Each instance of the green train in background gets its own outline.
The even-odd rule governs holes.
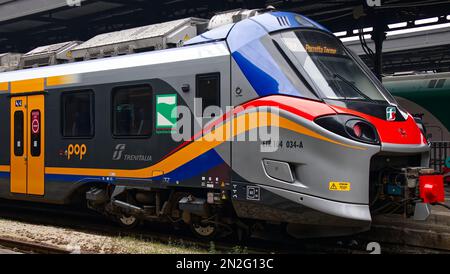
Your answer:
[[[435,142],[450,141],[450,73],[445,73],[423,74],[400,76],[391,76],[383,78],[383,84],[396,98],[401,106],[402,106],[412,114],[423,114],[423,121],[427,131],[427,135],[430,141]]]

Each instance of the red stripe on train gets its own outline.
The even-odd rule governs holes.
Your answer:
[[[178,151],[211,130],[218,125],[229,119],[231,115],[236,115],[244,111],[259,107],[276,107],[292,113],[311,121],[320,116],[335,114],[337,113],[330,107],[324,103],[300,98],[278,95],[273,95],[271,96],[255,99],[236,107],[230,112],[226,113],[216,120],[192,136],[190,140],[186,141],[166,155],[163,159]]]
[[[380,137],[381,142],[388,143],[397,144],[420,145],[427,144],[427,142],[421,131],[416,124],[415,120],[409,114],[407,120],[402,122],[398,122],[388,121],[369,115],[360,112],[345,108],[337,106],[331,106],[337,113],[342,114],[348,114],[360,117],[365,119],[373,124],[376,128]]]

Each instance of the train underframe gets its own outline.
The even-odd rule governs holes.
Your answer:
[[[248,228],[238,221],[230,204],[222,200],[217,198],[221,193],[215,193],[201,189],[161,189],[140,187],[118,186],[111,185],[106,188],[98,186],[92,187],[86,194],[87,204],[89,208],[107,216],[118,222],[122,226],[126,228],[134,228],[143,221],[151,221],[171,223],[176,226],[185,227],[189,227],[196,236],[203,238],[212,238],[218,236],[227,236],[238,230],[243,231]]]
[[[416,204],[421,203],[418,187],[420,174],[432,174],[432,170],[420,167],[422,162],[422,155],[392,155],[380,153],[371,159],[369,205],[354,205],[325,200],[318,197],[309,197],[301,194],[254,184],[236,182],[236,185],[253,185],[260,188],[262,200],[254,201],[234,199],[222,199],[223,192],[207,189],[185,188],[156,188],[113,185],[106,187],[100,185],[91,187],[86,193],[87,207],[112,218],[124,227],[133,228],[143,221],[165,222],[190,228],[195,235],[202,238],[224,237],[233,234],[239,237],[263,235],[269,228],[277,227],[282,229],[290,235],[299,238],[324,237],[350,235],[370,229],[371,217],[378,214],[397,214],[410,217],[415,215]],[[368,218],[348,218],[325,213],[316,208],[308,207],[296,202],[297,199],[316,199],[316,204],[333,203],[335,208],[350,209],[362,212],[368,211]]]

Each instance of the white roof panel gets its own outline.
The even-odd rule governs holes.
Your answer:
[[[73,49],[74,51],[79,50],[110,45],[122,43],[133,42],[139,40],[147,39],[164,36],[174,31],[178,28],[192,21],[198,22],[201,21],[207,21],[203,19],[193,18],[186,18],[157,24],[134,28],[126,30],[119,31],[98,35]]]
[[[36,68],[0,73],[0,83],[6,82],[23,80],[56,76],[69,75],[127,68],[168,63],[182,62],[183,61],[223,56],[229,55],[228,48],[224,42],[204,44],[196,46],[184,47],[129,55],[72,63]]]
[[[24,57],[33,55],[44,54],[50,54],[54,53],[55,54],[64,49],[68,46],[74,43],[78,43],[74,41],[68,41],[70,42],[66,42],[55,44],[43,46],[36,48],[29,52],[25,54],[24,53]]]

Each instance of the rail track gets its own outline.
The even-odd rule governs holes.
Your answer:
[[[0,246],[7,248],[19,253],[42,254],[70,254],[71,252],[67,250],[52,246],[39,243],[35,243],[31,242],[18,240],[14,239],[0,237]]]
[[[257,239],[248,239],[241,241],[229,239],[212,242],[199,240],[190,236],[188,232],[183,230],[177,230],[170,226],[161,224],[148,224],[133,230],[124,230],[105,218],[89,211],[58,206],[35,206],[37,204],[6,201],[0,200],[0,218],[40,225],[49,225],[108,236],[127,236],[135,238],[169,244],[175,241],[180,242],[187,246],[195,246],[210,251],[221,253],[275,254],[324,254],[328,253],[337,254],[368,254],[367,247],[369,240],[360,235],[348,237],[306,240],[278,239],[273,241]],[[0,246],[17,249],[25,253],[54,254],[67,254],[71,251],[37,243],[24,242],[11,239],[4,239],[0,238]],[[427,253],[431,254],[438,253],[450,253],[448,250],[444,250],[384,242],[380,243],[383,253]]]
[[[181,243],[186,246],[191,246],[201,248],[210,251],[216,251],[221,253],[236,252],[236,248],[242,248],[241,252],[248,252],[254,254],[266,254],[270,252],[256,247],[249,247],[239,246],[235,243],[229,243],[222,241],[215,242],[207,241],[202,241],[189,235],[189,231],[177,230],[169,225],[149,223],[132,230],[123,229],[111,221],[102,216],[90,211],[86,211],[82,209],[73,209],[66,207],[46,205],[42,206],[30,203],[13,202],[0,200],[0,218],[16,221],[24,222],[37,225],[50,225],[62,228],[67,228],[74,229],[81,232],[88,232],[108,236],[126,236],[138,239],[153,241],[165,244],[177,243]],[[10,245],[4,247],[14,247]]]

